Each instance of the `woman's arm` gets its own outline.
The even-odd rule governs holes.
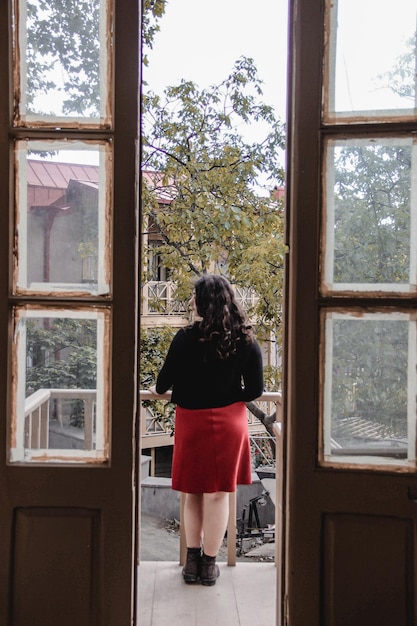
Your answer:
[[[264,390],[263,367],[262,355],[260,347],[258,343],[255,341],[251,344],[249,356],[245,363],[242,374],[243,382],[244,386],[243,391],[243,399],[246,401],[251,401],[261,396]]]
[[[165,361],[158,375],[155,387],[155,389],[158,394],[162,394],[172,387],[174,382],[175,372],[179,365],[179,360],[180,350],[184,334],[183,329],[180,329],[174,337],[169,348]]]

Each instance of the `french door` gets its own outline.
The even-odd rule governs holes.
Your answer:
[[[300,0],[291,3],[290,34],[290,87],[288,171],[288,230],[289,252],[287,310],[286,410],[287,438],[287,525],[286,600],[282,616],[290,626],[370,626],[411,626],[417,619],[416,586],[417,475],[416,440],[417,303],[416,172],[416,2],[381,3],[374,0]]]
[[[0,353],[0,555],[0,623],[11,626],[130,625],[134,613],[136,504],[133,478],[135,469],[138,253],[137,248],[138,202],[139,21],[139,3],[122,0],[14,0],[2,0],[0,15],[0,258],[0,328],[2,349]]]

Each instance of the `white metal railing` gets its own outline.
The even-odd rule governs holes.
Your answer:
[[[143,315],[176,315],[183,316],[188,310],[188,303],[185,301],[179,301],[175,296],[176,284],[171,281],[149,281],[143,285]],[[259,302],[259,297],[254,290],[233,285],[237,301],[246,312],[251,309]]]
[[[83,435],[84,446],[84,450],[94,450],[94,421],[96,394],[96,390],[74,389],[39,389],[31,395],[25,400],[24,421],[24,445],[25,449],[36,450],[49,448],[50,416],[50,404],[52,400],[82,400],[84,407],[84,427],[80,430]],[[62,416],[58,415],[58,423],[62,424]]]
[[[149,281],[143,285],[143,315],[176,315],[183,316],[187,311],[187,303],[179,301],[175,297],[176,283],[169,281]]]
[[[254,289],[250,289],[237,286],[238,285],[233,285],[234,290],[236,299],[239,304],[243,309],[243,310],[247,311],[254,307],[259,302],[259,297]]]
[[[153,447],[144,443],[147,437],[166,439],[167,436],[171,436],[171,432],[159,415],[155,414],[151,406],[143,407],[141,401],[141,438],[143,442],[143,447]],[[264,392],[257,402],[262,410],[268,415],[277,412],[281,415],[281,392]],[[140,400],[163,400],[170,401],[171,395],[171,391],[161,395],[147,390],[140,390]],[[256,433],[263,430],[263,428],[260,422],[253,414],[248,411],[248,421],[250,433]]]

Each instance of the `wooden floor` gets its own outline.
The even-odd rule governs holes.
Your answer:
[[[268,562],[244,563],[239,561],[235,567],[230,567],[225,563],[219,563],[220,575],[215,586],[209,587],[199,585],[187,585],[182,581],[181,568],[177,562],[147,561],[140,563],[138,571],[139,587],[137,626],[275,626],[276,580],[276,568],[274,563]]]

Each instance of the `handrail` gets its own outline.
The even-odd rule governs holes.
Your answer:
[[[161,399],[165,400],[170,401],[171,397],[171,391],[168,391],[163,394],[159,394],[148,389],[146,390],[142,389],[139,391],[141,400],[150,399]],[[260,401],[269,401],[276,402],[281,405],[282,400],[282,396],[281,392],[274,392],[266,391],[255,400]]]
[[[68,389],[44,388],[36,391],[25,399],[25,417],[38,408],[45,402],[51,399],[69,399],[73,398],[77,399],[87,397],[96,396],[96,389]]]
[[[171,430],[160,416],[151,405],[142,409],[142,415],[141,440],[148,439],[149,445],[144,445],[144,447],[157,447],[172,444],[171,435]],[[256,400],[263,405],[267,405],[264,409],[268,414],[272,412],[276,413],[278,421],[282,421],[282,397],[280,392],[274,392],[266,391]],[[141,389],[139,393],[141,402],[145,401],[147,402],[160,400],[168,402],[171,400],[171,392],[169,391],[163,394],[156,394],[154,391]],[[249,430],[252,437],[261,430],[263,430],[260,420],[248,409],[248,420]],[[275,404],[274,409],[269,405]]]
[[[49,449],[49,422],[50,418],[49,405],[51,400],[56,399],[81,399],[84,403],[84,450],[92,450],[94,445],[94,405],[97,393],[95,389],[68,389],[44,388],[36,391],[25,399],[24,413],[25,425],[25,448],[33,450],[45,449]]]

